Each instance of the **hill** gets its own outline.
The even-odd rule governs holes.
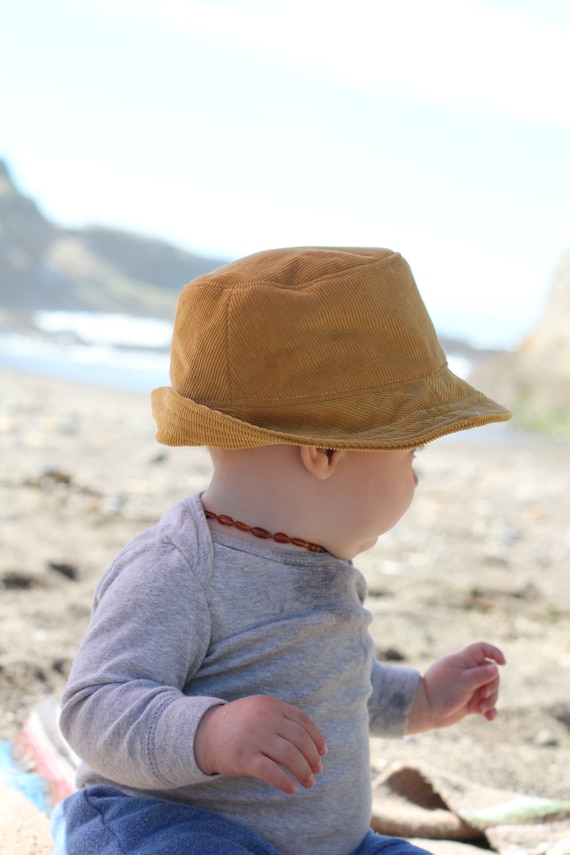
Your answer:
[[[41,309],[101,312],[121,312],[134,315],[171,319],[178,293],[189,280],[224,263],[225,259],[208,258],[193,254],[156,239],[98,226],[75,229],[62,228],[44,217],[34,200],[22,194],[13,181],[6,163],[0,160],[0,309],[5,318],[25,322],[35,310]]]

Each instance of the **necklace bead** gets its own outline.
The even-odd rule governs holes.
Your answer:
[[[210,520],[214,519],[223,525],[236,528],[241,531],[251,533],[252,535],[261,539],[273,539],[276,543],[286,544],[290,543],[301,548],[304,548],[314,553],[326,552],[325,548],[321,546],[296,537],[292,538],[282,532],[272,533],[265,529],[257,526],[251,527],[246,523],[239,521],[235,521],[231,516],[224,514],[217,514],[212,511],[204,509],[205,517]]]

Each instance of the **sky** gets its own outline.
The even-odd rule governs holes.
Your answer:
[[[515,346],[536,324],[562,257],[570,248],[570,2],[562,0],[187,0],[5,0],[0,31],[0,151],[20,189],[37,201],[43,214],[63,226],[105,225],[161,238],[190,251],[226,260],[271,247],[306,245],[381,246],[400,251],[408,260],[438,331],[480,344]]]

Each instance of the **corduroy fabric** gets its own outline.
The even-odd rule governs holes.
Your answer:
[[[277,444],[311,445],[359,450],[392,450],[416,447],[445,434],[510,418],[510,413],[451,372],[408,265],[400,254],[387,249],[307,247],[266,251],[235,261],[194,280],[184,288],[178,303],[171,350],[171,387],[162,387],[151,393],[158,441],[168,445],[208,445],[231,449]]]

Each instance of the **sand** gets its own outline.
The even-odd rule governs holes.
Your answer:
[[[414,505],[396,528],[355,561],[369,579],[372,629],[380,659],[423,669],[435,659],[482,638],[501,646],[507,658],[497,720],[491,724],[475,716],[449,729],[395,741],[372,740],[374,771],[382,771],[392,761],[431,763],[484,784],[544,796],[570,799],[570,586],[568,578],[570,547],[570,445],[497,427],[469,432],[428,445],[416,461],[420,481]],[[0,571],[1,623],[0,650],[0,738],[13,738],[38,700],[60,693],[89,617],[93,587],[114,556],[134,534],[154,523],[170,503],[205,486],[211,468],[203,449],[167,449],[156,445],[148,397],[2,370],[0,415]]]

